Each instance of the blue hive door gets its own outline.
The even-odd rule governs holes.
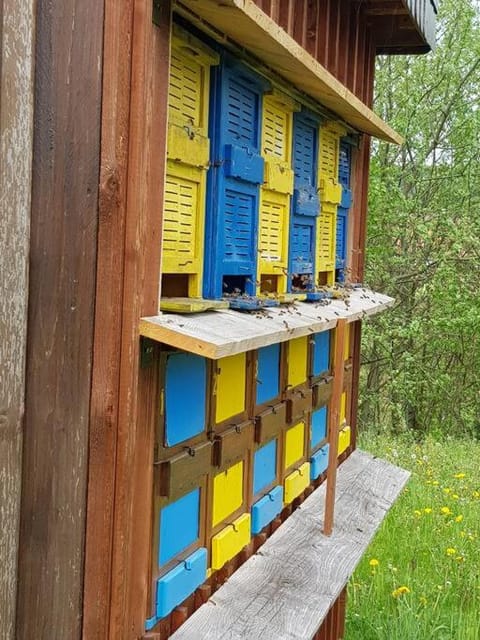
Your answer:
[[[293,147],[292,161],[294,172],[294,192],[291,207],[289,252],[289,291],[295,291],[301,289],[310,290],[313,286],[313,275],[314,271],[316,219],[320,211],[320,204],[317,189],[317,170],[319,118],[309,112],[303,110],[294,114]]]
[[[212,169],[209,176],[208,191],[204,296],[217,299],[234,292],[253,294],[255,290],[256,268],[257,258],[256,254],[259,196],[259,185],[263,182],[264,162],[260,154],[260,120],[262,97],[266,84],[260,77],[241,64],[225,56],[220,66],[214,70],[212,79],[211,116],[212,146],[211,161]]]
[[[337,211],[336,242],[336,257],[335,268],[338,270],[337,277],[339,281],[343,281],[345,276],[344,272],[347,262],[348,234],[348,215],[351,204],[351,146],[343,140],[340,144],[339,163],[339,182],[342,187],[342,198]]]

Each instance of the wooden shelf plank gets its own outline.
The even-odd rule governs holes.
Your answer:
[[[323,105],[357,130],[395,144],[402,144],[404,139],[342,84],[251,0],[176,0],[175,9],[188,18],[192,13],[212,26],[219,32],[222,41],[227,37],[243,46],[251,53],[285,79]]]
[[[274,638],[278,640],[311,640],[334,602],[343,589],[388,511],[397,498],[408,479],[410,473],[387,462],[357,450],[338,468],[334,528],[331,537],[324,536],[322,532],[325,503],[325,483],[310,496],[262,546],[259,553],[253,556],[195,613],[171,636],[172,640],[219,640],[227,637],[231,640],[256,640],[260,638]]]
[[[394,298],[362,288],[351,291],[347,300],[333,299],[326,304],[298,302],[287,307],[271,308],[250,314],[232,310],[209,311],[187,316],[178,314],[165,314],[141,319],[139,330],[141,335],[167,345],[214,359],[247,351],[291,339],[334,328],[339,318],[345,318],[349,323],[380,312],[393,305]]]

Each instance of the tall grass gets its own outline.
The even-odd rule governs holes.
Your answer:
[[[384,436],[363,436],[360,446],[412,472],[411,480],[388,516],[349,583],[346,640],[480,640],[480,442],[447,439],[437,443],[432,437],[419,444],[405,434],[395,438]]]

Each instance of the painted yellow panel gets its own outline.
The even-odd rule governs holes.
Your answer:
[[[216,475],[213,480],[213,501],[212,526],[215,526],[224,520],[241,506],[243,502],[244,491],[243,482],[244,463],[241,461]]]
[[[347,396],[346,392],[343,392],[341,396],[340,413],[340,425],[342,425],[346,420],[346,414]]]
[[[168,126],[167,156],[169,160],[180,162],[185,164],[207,169],[209,162],[209,139],[200,134],[196,134],[194,138],[186,127],[171,123]]]
[[[300,467],[285,478],[284,485],[284,498],[285,504],[289,504],[306,489],[310,482],[310,463],[306,462],[300,466]]]
[[[337,207],[328,203],[322,205],[321,213],[317,220],[317,262],[316,267],[318,272],[334,271],[335,267],[336,220]]]
[[[277,293],[285,293],[287,288],[288,248],[289,211],[290,204],[288,195],[262,189],[260,203],[259,240],[258,280],[264,275],[278,276],[278,284]]]
[[[338,449],[338,455],[340,455],[347,449],[350,444],[351,440],[351,430],[350,426],[346,426],[339,432]]]
[[[302,422],[287,430],[285,434],[284,465],[285,470],[301,459],[304,455],[305,429],[305,424]]]
[[[262,132],[262,154],[266,157],[270,156],[291,166],[293,113],[297,108],[296,104],[285,95],[276,93],[271,95],[265,95],[263,103]]]
[[[212,538],[212,557],[211,562],[213,570],[218,570],[228,561],[238,554],[250,541],[251,533],[251,519],[250,514],[243,514],[224,529]]]
[[[303,336],[305,337],[296,338],[288,342],[288,377],[287,381],[289,388],[305,383],[307,376],[307,365],[308,343],[308,336]]]
[[[242,353],[235,355],[219,359],[215,386],[216,400],[216,405],[215,418],[217,424],[227,419],[244,411],[245,407],[246,371],[246,354]]]
[[[294,173],[292,169],[290,169],[287,163],[279,163],[272,160],[265,161],[264,178],[264,187],[265,189],[291,195],[293,193],[294,177]]]

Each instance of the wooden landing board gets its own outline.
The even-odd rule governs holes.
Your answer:
[[[224,35],[238,43],[288,81],[329,109],[357,130],[394,144],[402,144],[403,138],[397,133],[332,75],[301,46],[251,0],[178,0],[174,6],[176,11],[185,17],[192,19],[192,14],[207,22],[219,32],[219,38],[224,42]]]
[[[325,484],[315,491],[245,564],[195,613],[171,636],[172,640],[254,640],[261,638],[280,640],[311,640],[334,602],[343,589],[388,511],[408,479],[409,473],[382,460],[357,450],[338,469],[335,511],[335,524],[332,536],[326,537],[322,533],[325,498]]]
[[[335,328],[338,319],[345,318],[349,323],[378,313],[394,304],[394,298],[364,289],[356,289],[350,293],[348,301],[337,299],[329,301],[326,305],[314,303],[298,302],[288,307],[270,308],[257,313],[247,314],[232,310],[209,311],[186,317],[178,314],[166,314],[142,318],[140,322],[140,334],[145,337],[193,353],[215,359],[248,351],[272,344]]]
[[[221,309],[226,309],[230,307],[228,301],[220,300],[209,300],[201,298],[185,298],[173,297],[171,298],[161,298],[160,303],[160,310],[165,312],[182,313],[180,314],[191,313],[197,313],[210,310]]]

